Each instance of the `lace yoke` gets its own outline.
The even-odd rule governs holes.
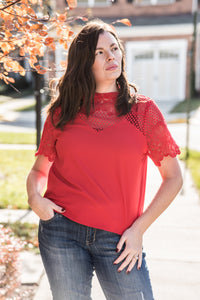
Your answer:
[[[115,105],[115,103],[117,99],[118,92],[112,92],[108,93],[95,93],[94,100],[94,107],[91,108],[90,116],[87,119],[87,117],[82,109],[79,113],[80,118],[86,121],[91,127],[97,131],[100,131],[107,127],[114,125],[114,124],[122,119],[122,117],[119,117],[116,110]]]

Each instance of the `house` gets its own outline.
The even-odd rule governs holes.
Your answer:
[[[139,92],[153,98],[157,101],[181,101],[191,96],[191,82],[195,78],[195,89],[200,92],[200,19],[197,12],[200,6],[199,1],[195,0],[113,0],[112,2],[108,0],[78,0],[78,7],[71,11],[71,16],[89,16],[89,18],[99,18],[110,24],[119,19],[128,18],[131,22],[133,26],[129,27],[119,23],[114,25],[124,45],[126,53],[127,71],[129,81],[134,82],[139,88]],[[56,5],[58,10],[62,11],[66,5],[65,0],[58,0]],[[196,36],[194,40],[194,29],[196,29]],[[195,16],[197,16],[197,22],[195,23]]]

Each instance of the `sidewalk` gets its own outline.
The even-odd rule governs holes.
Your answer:
[[[196,300],[200,299],[200,212],[200,199],[193,185],[189,172],[185,174],[183,189],[171,205],[158,219],[150,228],[144,236],[144,247],[148,253],[148,262],[156,300],[187,300],[189,299]],[[160,176],[157,170],[149,160],[149,166],[146,204],[155,192],[160,180]]]

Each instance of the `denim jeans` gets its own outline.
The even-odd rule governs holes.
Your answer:
[[[58,213],[56,213],[52,219],[45,221],[40,220],[39,231],[39,245],[42,258],[49,281],[54,300],[91,300],[91,283],[94,270],[95,271],[106,298],[110,300],[153,300],[153,296],[148,271],[145,260],[145,255],[143,252],[143,259],[141,269],[137,271],[136,264],[131,272],[128,275],[125,270],[117,272],[119,265],[114,265],[113,263],[120,253],[116,253],[116,246],[120,238],[120,235],[110,232],[89,227],[74,222]]]

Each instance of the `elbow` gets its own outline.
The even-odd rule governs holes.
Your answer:
[[[179,170],[178,174],[176,174],[175,179],[177,189],[177,193],[182,189],[183,183],[183,176],[181,171]]]
[[[178,190],[179,192],[182,188],[183,184],[183,177],[181,173],[178,177],[177,182]]]

